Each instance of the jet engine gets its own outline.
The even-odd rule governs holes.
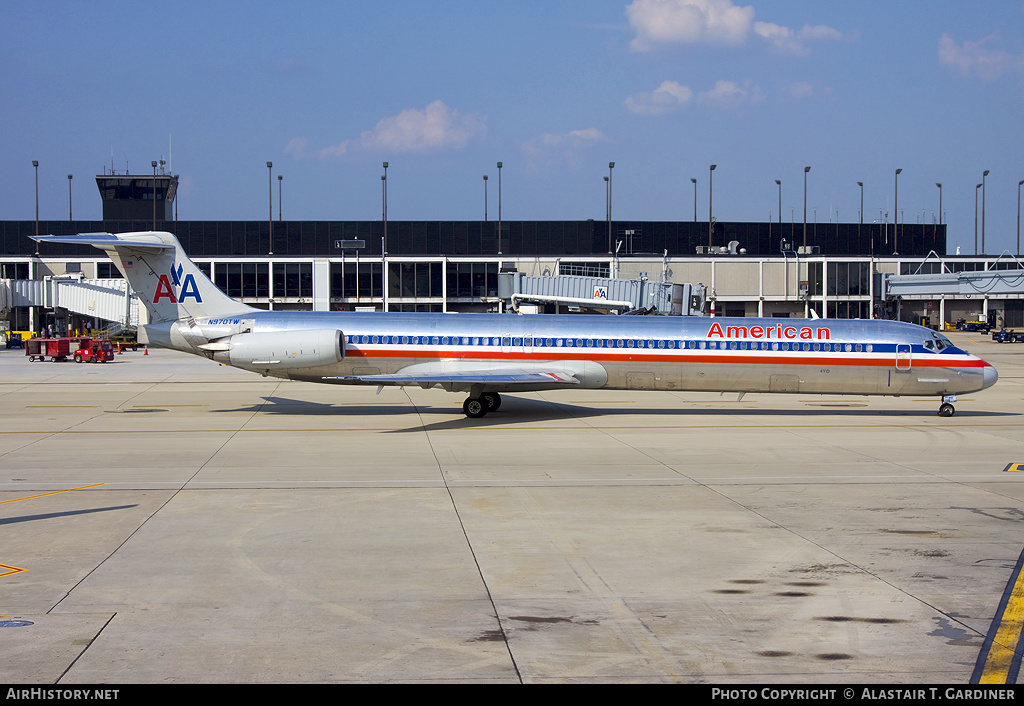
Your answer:
[[[245,369],[268,370],[308,368],[334,364],[344,360],[345,338],[342,331],[333,329],[312,329],[291,331],[248,333],[238,334],[197,346],[215,361]]]

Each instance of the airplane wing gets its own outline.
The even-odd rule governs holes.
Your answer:
[[[324,381],[363,383],[386,385],[402,385],[415,384],[427,387],[437,384],[459,386],[476,384],[537,386],[558,385],[579,385],[581,380],[564,370],[531,368],[527,369],[501,368],[486,370],[429,371],[406,373],[323,377]]]

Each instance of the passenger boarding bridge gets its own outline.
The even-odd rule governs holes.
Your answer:
[[[1024,327],[1024,263],[1006,251],[984,270],[966,270],[959,261],[948,262],[932,252],[912,274],[890,274],[885,277],[885,291],[889,300],[897,302],[901,308],[907,304],[924,302],[937,308],[938,321],[948,321],[947,308],[951,302],[957,302],[959,312],[966,308],[972,310],[959,318],[975,318],[988,321],[990,313],[990,302],[999,301],[1002,320],[991,324],[1010,327]]]

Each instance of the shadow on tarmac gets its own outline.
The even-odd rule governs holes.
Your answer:
[[[464,417],[460,405],[439,407],[419,406],[412,403],[350,404],[322,403],[271,396],[263,397],[265,402],[244,407],[211,411],[312,416],[355,417],[381,415],[451,414],[454,419],[428,424],[417,424],[407,429],[397,429],[389,433],[472,427],[476,428],[518,423],[562,421],[613,416],[635,417],[640,415],[652,417],[701,418],[732,420],[741,417],[765,418],[769,417],[804,418],[823,416],[857,419],[871,418],[916,417],[924,421],[936,418],[935,411],[924,408],[902,409],[874,409],[861,407],[864,403],[835,401],[809,402],[806,409],[757,408],[734,403],[729,407],[714,407],[691,403],[692,407],[655,408],[630,406],[587,407],[575,404],[525,398],[504,395],[501,409],[477,420]],[[1002,418],[1023,416],[1018,413],[963,409],[957,411],[955,418]]]
[[[136,503],[131,505],[115,506],[99,508],[52,513],[29,515],[0,519],[0,525],[5,525],[40,520],[50,519],[118,510],[128,509],[137,507]]]

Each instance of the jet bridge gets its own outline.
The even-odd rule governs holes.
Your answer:
[[[1024,269],[1006,270],[946,272],[938,274],[890,275],[886,279],[886,291],[889,296],[898,296],[907,299],[926,299],[944,296],[954,298],[979,298],[998,296],[1005,298],[1024,298]]]
[[[943,297],[971,299],[995,296],[1002,298],[1024,298],[1024,264],[1006,250],[987,270],[969,270],[955,271],[956,267],[951,267],[933,251],[925,259],[913,275],[890,275],[886,277],[885,291],[887,296],[909,299],[923,299]],[[920,271],[932,257],[941,266],[941,272],[924,274]]]
[[[689,315],[702,315],[705,287],[701,285],[655,282],[642,278],[632,280],[566,275],[531,277],[519,272],[499,274],[498,294],[514,311],[519,311],[522,304],[551,305],[573,309],[585,309],[627,314]]]
[[[933,257],[939,263],[941,271],[937,273],[917,273],[906,275],[886,275],[884,279],[884,290],[886,298],[891,302],[910,301],[939,301],[939,321],[945,321],[947,307],[953,302],[970,302],[982,317],[988,317],[991,302],[1004,301],[1003,310],[1007,312],[1016,311],[1019,317],[1020,302],[1016,301],[1011,305],[1010,300],[1024,300],[1024,264],[1008,252],[1004,252],[987,270],[968,270],[956,271],[956,262],[952,267],[932,252],[925,261]],[[919,271],[925,266],[923,261]]]
[[[137,296],[129,290],[127,281],[118,279],[107,279],[89,280],[73,276],[63,277],[47,277],[42,280],[3,280],[3,289],[7,291],[8,307],[43,307],[52,309],[61,308],[81,315],[118,323],[124,327],[135,328],[140,322],[140,309]]]

